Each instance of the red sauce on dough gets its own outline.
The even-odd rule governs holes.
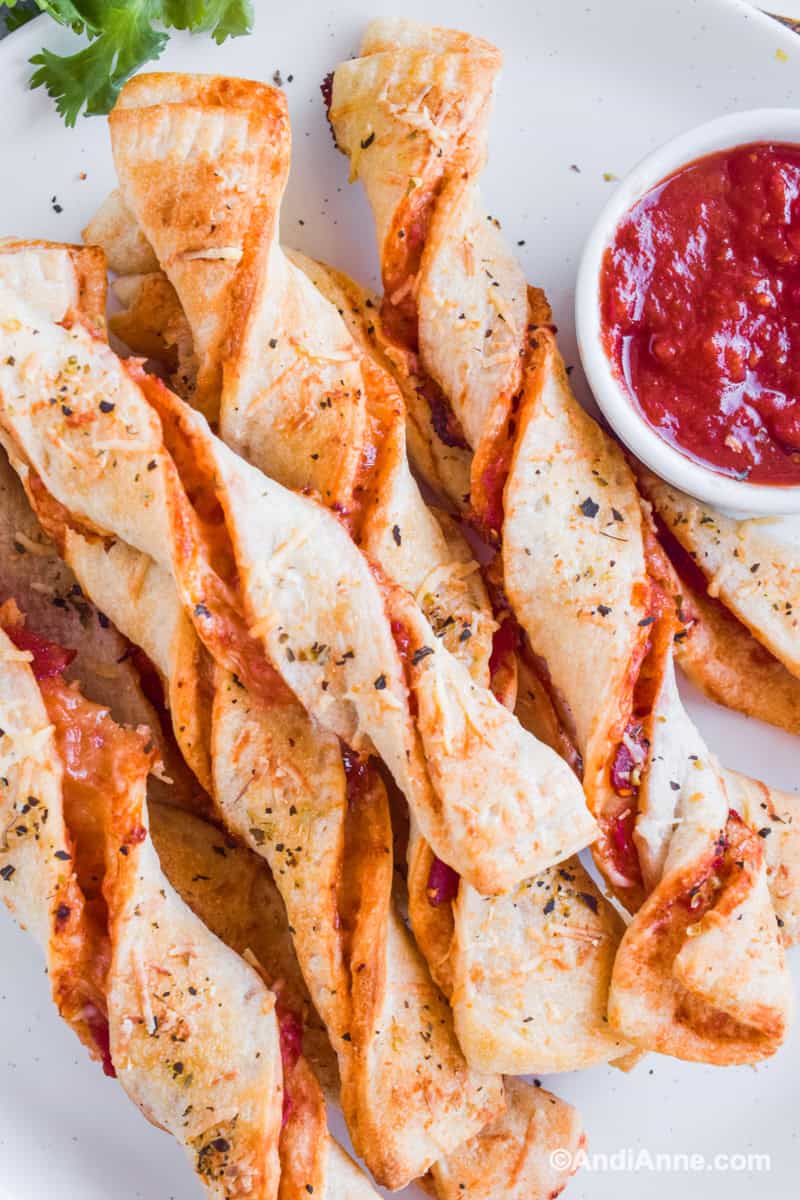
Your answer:
[[[625,739],[619,743],[611,768],[611,785],[620,796],[633,795],[638,792],[636,769],[642,767],[647,759],[649,744],[642,722],[634,719],[628,723],[625,732]]]
[[[434,857],[430,870],[427,885],[427,895],[430,905],[435,908],[455,900],[458,894],[460,877],[456,871],[437,857]]]
[[[460,877],[452,868],[435,857],[430,870],[427,886],[427,893],[429,901],[434,908],[453,900],[457,896]],[[391,622],[391,630],[398,652],[406,663],[411,655],[411,634],[402,621],[394,619]],[[416,711],[416,702],[412,692],[408,694],[412,716]],[[348,770],[347,758],[345,756],[345,769]],[[350,787],[348,773],[348,793]]]
[[[610,781],[616,792],[623,797],[638,794],[638,769],[645,765],[649,748],[647,725],[660,686],[665,650],[672,638],[674,627],[672,621],[662,622],[664,615],[670,612],[670,602],[666,593],[656,580],[658,562],[648,549],[647,556],[648,568],[652,568],[649,589],[648,615],[639,625],[646,633],[634,648],[628,667],[627,677],[631,691],[631,711],[624,730],[624,736],[618,746],[610,767]]]
[[[759,483],[800,484],[800,146],[758,143],[713,154],[685,166],[645,195],[626,215],[606,253],[601,280],[601,310],[605,348],[646,420],[667,441],[687,455],[721,473]]]
[[[649,725],[662,675],[665,654],[672,641],[675,626],[671,618],[664,619],[671,609],[667,596],[651,576],[647,619],[641,625],[644,635],[634,649],[628,668],[628,678],[631,689],[631,708],[622,735],[609,766],[609,782],[619,798],[615,803],[610,800],[601,819],[606,840],[615,869],[633,885],[641,882],[641,870],[633,837],[641,775],[647,766],[650,748]]]
[[[403,622],[396,619],[391,619],[391,632],[397,648],[398,652],[403,660],[409,659],[411,651],[411,640],[410,633],[407,627]]]
[[[431,223],[443,178],[440,173],[423,187],[414,190],[399,207],[385,243],[383,270],[384,294],[379,311],[384,336],[405,352],[407,372],[414,379],[416,389],[428,406],[433,430],[443,444],[452,448],[469,449],[463,429],[449,399],[435,380],[424,371],[419,359],[419,325],[415,283],[420,270]]]
[[[285,1007],[279,999],[276,1008],[279,1031],[279,1037],[283,1074],[283,1102],[282,1123],[284,1127],[291,1113],[293,1106],[288,1084],[288,1080],[301,1057],[303,1045],[303,1026],[300,1017],[293,1011]]]
[[[111,951],[108,929],[108,908],[103,890],[107,829],[102,815],[114,802],[115,795],[124,796],[133,782],[147,775],[152,757],[146,734],[117,726],[104,708],[85,699],[80,692],[67,685],[60,676],[75,657],[75,651],[43,638],[20,623],[8,623],[3,628],[16,647],[32,654],[31,667],[39,683],[64,770],[62,786],[64,817],[70,840],[74,895],[63,892],[64,900],[54,912],[55,931],[68,939],[62,951],[70,960],[55,977],[54,986],[63,1015],[69,1020],[83,1020],[100,1058],[105,1076],[117,1076],[111,1056],[109,1024],[105,1010],[105,991]],[[137,822],[130,830],[126,841],[131,845],[144,841],[148,831]]]
[[[94,1007],[90,1005],[90,1010],[86,1018],[86,1022],[100,1056],[103,1072],[108,1078],[116,1078],[117,1074],[111,1056],[109,1023],[107,1017]]]
[[[392,340],[414,352],[418,351],[418,314],[414,284],[420,268],[441,181],[440,178],[410,193],[397,211],[384,248],[383,276],[384,294],[381,306],[381,318],[385,332]]]
[[[249,689],[269,705],[289,702],[290,690],[267,657],[259,640],[252,636],[239,601],[235,557],[222,506],[217,497],[215,470],[204,442],[187,419],[178,399],[156,377],[147,375],[128,359],[127,370],[156,411],[161,422],[165,445],[175,464],[185,496],[175,486],[173,512],[175,537],[184,590],[193,598],[192,616],[197,633],[212,655],[241,677]]]
[[[722,890],[733,876],[739,878],[739,885],[747,867],[756,865],[762,856],[759,840],[754,830],[748,827],[735,809],[729,809],[725,828],[714,843],[710,857],[686,894],[680,897],[681,903],[693,916],[695,922],[716,903]]]
[[[439,385],[429,376],[423,373],[417,360],[415,364],[415,374],[419,381],[417,388],[429,407],[431,423],[434,431],[441,442],[448,447],[467,450],[469,447],[462,427],[449,401]]]
[[[390,627],[393,639],[407,676],[409,713],[414,719],[417,715],[418,709],[416,696],[413,690],[408,684],[408,665],[413,653],[411,632],[402,620],[392,618]]]
[[[74,1005],[82,993],[85,999],[79,1010],[99,1054],[105,1075],[113,1077],[115,1073],[111,1056],[106,1004],[106,993],[111,955],[108,900],[104,888],[108,834],[121,835],[116,825],[117,816],[136,794],[136,785],[146,778],[154,757],[147,732],[117,726],[105,708],[90,701],[58,677],[49,677],[41,682],[41,693],[54,733],[58,754],[64,769],[62,785],[64,819],[70,838],[75,885],[82,897],[82,919],[63,950],[70,955]],[[142,843],[148,835],[137,810],[126,827],[123,842],[125,847]]]
[[[538,336],[541,328],[531,322],[528,326],[523,350],[522,375],[519,388],[510,399],[508,415],[502,427],[494,437],[491,451],[484,456],[479,446],[476,458],[481,464],[478,486],[472,496],[472,503],[484,535],[493,543],[498,542],[504,519],[504,492],[509,477],[518,430],[517,413],[527,387],[526,378],[535,376],[537,355],[541,348]],[[556,327],[549,324],[548,329],[555,333]]]
[[[497,535],[502,528],[504,516],[504,492],[510,469],[513,446],[513,442],[507,439],[486,467],[481,478],[481,484],[483,492],[483,508],[480,516],[488,534]]]
[[[520,632],[515,618],[509,614],[503,617],[500,624],[493,634],[489,665],[490,678],[494,678],[516,653],[519,645]]]
[[[614,866],[620,875],[634,885],[641,881],[641,866],[633,837],[637,812],[635,805],[629,805],[611,821],[609,840]]]
[[[369,782],[370,764],[368,759],[363,757],[346,745],[342,744],[341,751],[346,780],[346,789],[348,804],[355,807],[364,796]]]
[[[29,630],[23,625],[6,626],[4,631],[17,648],[31,653],[33,657],[30,666],[37,680],[41,681],[62,674],[76,656],[75,650],[65,648],[56,643],[43,638]]]

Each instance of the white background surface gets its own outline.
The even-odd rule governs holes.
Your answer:
[[[348,0],[332,5],[314,0],[257,0],[257,36],[216,49],[206,41],[176,38],[161,65],[179,69],[224,71],[268,79],[280,68],[292,109],[295,157],[283,218],[284,240],[374,282],[375,261],[371,216],[359,189],[348,187],[346,163],[331,145],[318,92],[319,81],[337,62],[355,52],[364,22],[373,14],[398,12],[471,30],[495,41],[505,53],[484,187],[487,204],[519,251],[531,281],[546,287],[555,308],[567,361],[575,361],[570,292],[583,238],[612,185],[602,174],[623,174],[640,156],[684,128],[724,112],[763,105],[800,105],[800,39],[733,0],[462,0]],[[116,1084],[105,1079],[54,1013],[36,947],[0,912],[0,1200],[190,1200],[200,1192],[175,1143],[143,1122]],[[752,1195],[782,1200],[800,1195],[799,1035],[796,1031],[779,1055],[767,1066],[722,1071],[650,1056],[629,1077],[605,1068],[544,1081],[582,1109],[592,1150],[609,1153],[625,1148],[705,1154],[765,1153],[773,1160],[769,1174],[582,1172],[567,1189],[568,1200],[666,1200],[677,1193],[691,1200],[750,1200]],[[61,127],[44,95],[25,92],[26,58],[46,39],[54,47],[61,35],[42,20],[0,45],[0,233],[74,239],[114,180],[105,122],[94,118],[70,132]],[[729,764],[791,790],[799,790],[795,740],[690,697],[692,710],[711,746]],[[775,9],[800,17],[800,0],[773,0]],[[54,194],[64,212],[51,209]]]

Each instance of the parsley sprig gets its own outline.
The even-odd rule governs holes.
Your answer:
[[[251,32],[254,17],[252,0],[35,0],[38,8],[59,23],[88,38],[90,43],[77,53],[62,56],[45,49],[30,60],[37,69],[31,79],[31,87],[45,87],[67,124],[72,127],[82,109],[86,115],[104,114],[111,110],[122,86],[144,63],[159,58],[169,38],[167,30],[174,29],[210,34],[218,44],[229,38]],[[5,8],[16,9],[20,0],[7,0]]]

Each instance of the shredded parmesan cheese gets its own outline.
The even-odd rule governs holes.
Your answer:
[[[226,261],[238,263],[241,259],[243,252],[241,248],[233,246],[209,248],[186,252],[181,256],[184,261],[202,260],[207,261]]]
[[[609,937],[607,931],[596,930],[592,931],[584,929],[573,929],[566,926],[560,926],[554,925],[549,932],[574,941],[586,942],[596,947]]]
[[[294,570],[286,561],[294,551],[304,545],[308,540],[308,530],[302,527],[294,530],[290,537],[277,547],[268,560],[261,565],[259,582],[267,589],[272,586],[272,577],[286,579],[288,570]],[[259,639],[266,639],[275,623],[275,617],[274,613],[269,613],[249,628],[252,637]]]
[[[146,974],[139,948],[135,945],[131,945],[131,958],[133,975],[138,989],[141,1009],[146,1031],[150,1037],[156,1033],[158,1027],[152,1007]]]
[[[429,593],[434,593],[442,589],[442,584],[451,581],[457,586],[461,584],[479,569],[478,563],[474,561],[466,562],[455,561],[448,564],[441,564],[434,567],[426,574],[416,590],[415,595],[416,602],[420,604],[424,596]],[[463,585],[459,590],[464,592]]]

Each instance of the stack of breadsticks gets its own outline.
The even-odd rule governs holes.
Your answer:
[[[705,746],[677,696],[673,657],[716,698],[794,730],[799,709],[790,623],[769,615],[767,595],[790,588],[791,546],[776,577],[753,584],[730,570],[725,544],[760,536],[715,516],[714,530],[687,502],[633,467],[572,397],[542,294],[529,289],[477,193],[499,54],[478,38],[394,20],[369,27],[360,57],[339,67],[328,90],[332,128],[375,210],[384,298],[279,244],[279,213],[291,155],[284,95],[266,84],[209,76],[141,75],[127,84],[109,121],[119,185],[85,232],[87,248],[23,241],[0,242],[0,421],[3,517],[1,727],[4,896],[44,946],[58,1010],[149,1117],[183,1143],[210,1197],[361,1197],[373,1186],[327,1134],[324,1092],[338,1095],[354,1146],[379,1184],[396,1189],[422,1177],[442,1200],[551,1197],[567,1182],[550,1151],[583,1144],[577,1113],[553,1095],[516,1077],[614,1062],[626,1067],[648,1050],[711,1063],[757,1062],[781,1045],[792,1005],[783,951],[798,931],[796,801],[724,769]],[[119,357],[105,337],[106,262],[116,274],[112,331],[137,357]],[[676,536],[715,584],[707,595],[678,552]],[[589,846],[608,895],[576,856]],[[476,529],[490,551],[475,559]]]

